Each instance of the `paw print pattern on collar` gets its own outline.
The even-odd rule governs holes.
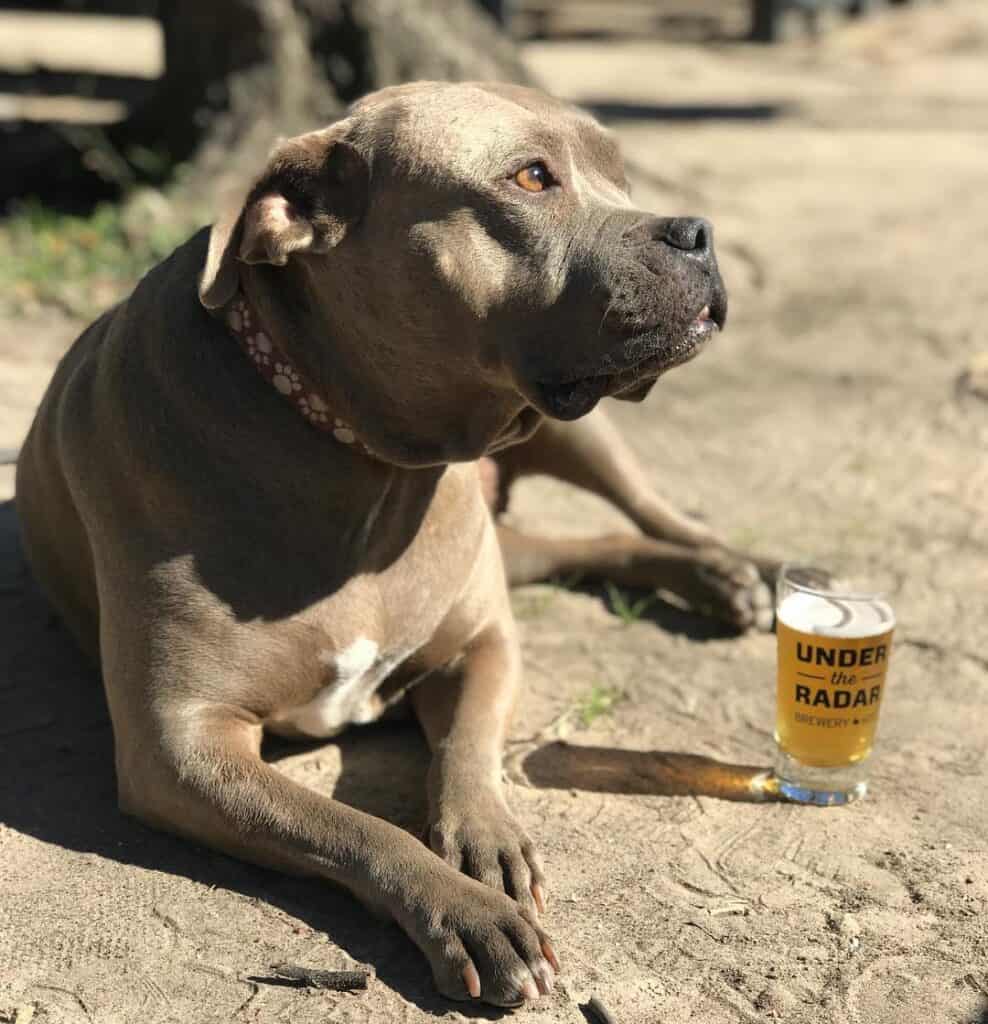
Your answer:
[[[226,324],[255,368],[285,398],[292,403],[307,422],[318,430],[331,434],[336,441],[369,455],[373,455],[348,424],[333,415],[328,403],[309,386],[293,363],[262,328],[256,312],[245,295],[238,293],[225,311]]]

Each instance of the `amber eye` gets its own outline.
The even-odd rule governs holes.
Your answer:
[[[543,162],[536,162],[518,171],[514,176],[514,182],[527,191],[535,193],[543,191],[553,183],[552,176]]]

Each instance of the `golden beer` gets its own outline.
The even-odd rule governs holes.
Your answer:
[[[865,763],[872,751],[884,691],[895,622],[891,608],[880,596],[809,586],[804,571],[789,567],[780,574],[777,607],[777,643],[778,653],[776,739],[777,749],[776,770],[780,791],[791,799],[814,803],[844,803],[862,796],[866,790]]]

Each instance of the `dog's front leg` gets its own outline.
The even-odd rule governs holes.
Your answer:
[[[136,731],[134,716],[117,731],[118,777],[122,809],[148,822],[247,860],[295,874],[317,876],[343,885],[362,901],[393,918],[428,957],[438,989],[453,999],[480,998],[495,1005],[510,1006],[548,991],[554,975],[545,958],[555,959],[549,943],[534,917],[509,898],[456,871],[408,833],[384,821],[324,797],[290,780],[259,758],[261,728],[252,715],[236,706],[195,700],[157,708],[158,722],[148,731]]]
[[[450,864],[492,888],[510,894],[526,911],[545,910],[545,879],[534,844],[507,808],[502,784],[502,750],[520,683],[520,654],[510,618],[486,630],[468,646],[461,659],[450,668],[435,672],[412,689],[412,702],[433,753],[429,777],[430,822],[428,832],[429,845]]]

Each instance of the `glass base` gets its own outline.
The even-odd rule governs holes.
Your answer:
[[[853,764],[837,767],[816,767],[805,764],[782,750],[777,748],[774,769],[777,791],[782,798],[794,802],[824,806],[837,806],[847,804],[863,798],[867,791],[867,757]]]

